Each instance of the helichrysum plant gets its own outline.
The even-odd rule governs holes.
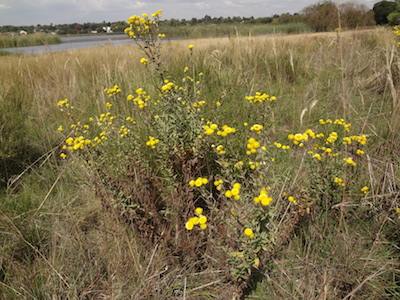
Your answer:
[[[311,128],[278,134],[272,131],[276,117],[275,108],[283,99],[264,90],[244,95],[241,100],[252,119],[231,121],[224,119],[224,114],[216,114],[216,119],[208,120],[206,110],[224,110],[224,102],[206,99],[202,90],[204,74],[195,72],[194,65],[189,64],[182,69],[181,78],[171,78],[164,66],[161,51],[161,40],[167,36],[158,30],[161,11],[153,13],[130,17],[125,32],[137,45],[144,55],[139,60],[155,83],[150,89],[138,84],[131,90],[124,90],[117,84],[104,89],[107,100],[102,111],[83,120],[77,120],[72,100],[64,99],[57,101],[58,108],[71,119],[72,123],[60,125],[58,129],[64,140],[59,159],[68,160],[81,155],[95,176],[100,195],[107,206],[119,211],[123,220],[133,225],[139,235],[146,243],[153,244],[161,241],[173,256],[180,256],[186,266],[195,266],[198,271],[204,269],[226,269],[226,280],[239,287],[245,287],[255,270],[264,268],[277,245],[284,242],[296,224],[315,207],[328,209],[342,200],[346,193],[364,197],[370,192],[368,182],[358,187],[354,177],[363,168],[368,135],[351,133],[351,124],[343,119],[321,119]],[[196,55],[196,46],[191,44],[186,50],[190,56]],[[128,109],[114,109],[122,104]]]

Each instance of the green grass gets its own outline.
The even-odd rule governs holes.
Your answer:
[[[353,293],[355,299],[396,299],[400,293],[398,218],[392,212],[400,204],[395,195],[399,192],[399,125],[396,107],[387,81],[390,68],[395,89],[399,90],[398,50],[394,49],[396,61],[387,65],[393,38],[390,33],[382,30],[368,32],[344,33],[340,40],[345,50],[341,53],[336,34],[299,35],[295,36],[218,39],[166,43],[163,56],[171,77],[180,78],[182,70],[190,58],[185,44],[192,43],[196,45],[192,59],[197,69],[205,74],[206,91],[205,98],[211,102],[223,95],[221,111],[210,109],[207,113],[211,120],[217,116],[233,126],[239,120],[255,121],[255,117],[243,109],[243,96],[260,89],[266,89],[280,98],[276,114],[276,126],[286,132],[302,129],[322,118],[343,116],[352,121],[355,131],[363,130],[371,135],[371,143],[368,148],[371,159],[369,174],[362,174],[360,180],[372,180],[377,188],[372,197],[361,201],[349,198],[342,209],[336,208],[329,214],[316,215],[298,226],[293,236],[268,263],[268,272],[259,274],[248,295],[248,299],[341,299]],[[126,91],[139,87],[151,88],[152,82],[145,68],[137,62],[141,56],[134,47],[103,48],[35,56],[0,56],[0,162],[9,170],[2,174],[3,186],[0,193],[0,299],[47,299],[52,297],[69,298],[134,297],[148,299],[150,291],[159,291],[158,300],[169,297],[184,284],[179,268],[168,263],[164,251],[145,248],[137,241],[131,227],[119,222],[115,215],[101,206],[98,193],[88,180],[89,172],[81,161],[60,162],[55,155],[44,155],[62,142],[62,136],[55,131],[59,124],[66,124],[70,121],[56,109],[55,101],[67,96],[78,109],[79,118],[99,112],[105,101],[103,89],[117,83]],[[187,295],[195,299],[216,299],[225,286],[217,283]],[[42,155],[40,160],[6,191],[3,185]],[[206,282],[191,276],[187,282],[195,288]],[[162,273],[168,264],[168,272]]]
[[[251,36],[280,33],[285,33],[289,34],[311,32],[311,28],[307,25],[303,23],[273,24],[248,24],[235,23],[231,24],[205,24],[185,26],[172,26],[162,25],[160,30],[170,38],[206,38],[210,37],[233,36],[239,35],[240,36]]]
[[[0,34],[0,48],[7,48],[20,47],[40,45],[57,44],[61,42],[60,38],[57,36],[48,34],[36,33],[34,34],[29,34],[25,36],[21,35],[15,35],[13,36],[5,34]]]

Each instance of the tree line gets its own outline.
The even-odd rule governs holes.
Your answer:
[[[334,2],[329,0],[316,3],[305,8],[301,11],[293,14],[289,13],[278,14],[268,17],[212,17],[207,15],[202,18],[180,19],[171,19],[162,21],[161,26],[177,27],[178,26],[189,26],[213,24],[276,24],[299,23],[306,23],[315,31],[329,31],[334,30],[340,26],[350,29],[378,24],[396,23],[400,18],[400,0],[392,1],[381,1],[375,4],[373,11],[364,5],[352,2],[348,2],[338,5]],[[110,22],[103,21],[98,23],[94,22],[65,24],[36,25],[28,26],[0,26],[0,32],[19,32],[23,30],[29,33],[38,32],[54,32],[60,34],[86,34],[96,32],[100,33],[104,31],[104,28],[110,27],[114,33],[122,33],[124,29],[127,25],[124,21]]]

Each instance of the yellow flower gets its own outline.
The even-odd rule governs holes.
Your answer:
[[[198,206],[195,210],[195,214],[198,216],[202,215],[203,213],[203,208],[199,207]]]
[[[224,137],[225,137],[236,132],[236,129],[227,125],[223,125],[222,128],[222,130],[219,130],[217,133],[217,135]]]
[[[117,85],[112,86],[114,87],[106,88],[104,91],[107,95],[111,97],[112,96],[114,96],[121,93],[121,90],[119,86]]]
[[[329,144],[333,144],[337,141],[338,137],[338,136],[337,132],[331,132],[326,140],[326,143]]]
[[[149,136],[148,139],[147,143],[146,141],[146,146],[147,146],[152,149],[155,149],[157,144],[160,142],[159,139],[155,138],[156,137]]]
[[[352,157],[348,157],[344,159],[344,163],[347,165],[354,167],[356,166],[356,162],[354,161]]]
[[[107,101],[105,105],[107,110],[110,110],[112,107],[113,106],[112,103],[108,102]]]
[[[249,138],[247,142],[247,149],[246,154],[249,155],[257,153],[257,149],[261,147],[260,143],[255,139],[253,138]]]
[[[223,180],[221,179],[216,180],[214,181],[214,185],[218,191],[221,191],[222,190]]]
[[[240,196],[241,184],[239,183],[234,183],[232,189],[225,192],[225,197],[229,198],[233,198],[235,200],[240,200]]]
[[[344,187],[345,185],[344,179],[343,179],[339,177],[334,177],[333,180],[335,184],[341,187]]]
[[[269,188],[262,188],[258,196],[254,198],[254,203],[259,204],[260,204],[265,207],[270,205],[273,199],[272,198],[269,194]]]
[[[274,96],[271,96],[265,93],[260,92],[256,92],[255,95],[250,96],[246,96],[245,99],[246,100],[251,103],[255,104],[257,103],[270,102],[274,102],[278,99]]]
[[[140,59],[140,63],[144,65],[147,65],[148,63],[148,59],[147,59],[143,57],[143,58]]]
[[[361,188],[361,192],[365,194],[368,194],[369,192],[369,187],[367,186],[365,186]]]
[[[60,156],[61,159],[66,159],[67,157],[68,156],[64,153],[61,153]]]
[[[200,216],[199,217],[199,224],[201,225],[202,224],[206,224],[207,222],[207,217],[203,215],[202,215]]]
[[[218,155],[222,155],[226,153],[225,149],[223,145],[218,145],[216,148],[217,153]]]
[[[294,204],[297,204],[297,199],[293,196],[289,196],[288,199],[288,201]]]
[[[63,132],[64,130],[64,129],[62,125],[60,125],[57,129],[58,132]]]
[[[204,185],[208,184],[208,182],[209,182],[207,178],[200,177],[198,178],[190,181],[189,184],[190,187],[200,187]]]
[[[356,152],[357,155],[361,156],[365,154],[365,151],[361,150],[362,149],[357,149]]]
[[[166,38],[166,34],[162,33],[159,33],[158,36],[161,40],[162,39]]]
[[[247,237],[251,239],[254,238],[255,235],[252,229],[250,228],[245,228],[244,231],[244,235]]]
[[[253,124],[255,125],[251,126],[250,130],[257,133],[260,133],[263,129],[264,128],[263,125],[257,124]]]
[[[193,230],[194,226],[193,222],[190,220],[186,222],[185,227],[188,231],[189,231]]]
[[[123,126],[120,127],[119,132],[121,138],[122,138],[126,137],[129,133],[130,131],[127,127],[123,125]]]
[[[156,12],[152,13],[152,17],[157,18],[161,16],[163,12],[162,10],[157,10]]]
[[[206,230],[208,226],[206,223],[204,224],[200,224],[200,229],[202,230]]]
[[[189,50],[193,50],[194,49],[194,45],[193,44],[189,44],[188,47]]]
[[[321,155],[319,153],[315,153],[314,155],[313,153],[313,158],[319,161],[323,160],[322,159]]]
[[[210,135],[214,134],[214,132],[218,129],[218,125],[211,122],[207,122],[207,124],[203,126],[204,134],[206,135]]]

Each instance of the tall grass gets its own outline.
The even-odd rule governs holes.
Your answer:
[[[153,84],[146,74],[145,67],[139,64],[140,55],[135,47],[103,47],[103,48],[24,57],[0,56],[0,128],[1,132],[0,157],[4,161],[11,159],[26,167],[43,156],[19,181],[12,181],[24,167],[11,167],[2,180],[14,183],[0,194],[0,297],[7,299],[34,298],[122,298],[149,299],[148,295],[156,293],[156,299],[181,298],[185,290],[187,299],[219,299],[225,285],[218,283],[218,274],[194,274],[182,276],[183,271],[169,262],[162,248],[145,249],[138,243],[130,227],[117,221],[117,216],[100,205],[96,191],[87,181],[87,171],[78,160],[65,165],[49,152],[63,140],[55,131],[59,124],[69,122],[56,110],[55,101],[66,96],[73,101],[82,117],[98,112],[105,102],[103,89],[118,82],[125,91],[130,87],[149,87]],[[395,88],[399,89],[398,66],[394,62],[388,66],[385,55],[392,46],[393,36],[384,30],[373,31],[346,33],[339,37],[346,50],[340,60],[337,34],[309,34],[281,37],[204,39],[189,42],[196,45],[193,61],[197,69],[206,74],[206,99],[216,99],[223,93],[224,109],[219,112],[228,124],[234,124],[237,118],[252,120],[242,106],[243,96],[265,86],[281,99],[278,106],[276,126],[287,131],[313,123],[321,118],[344,116],[341,100],[345,96],[350,109],[346,113],[356,129],[371,133],[369,174],[362,174],[372,180],[378,188],[361,203],[350,198],[335,210],[346,210],[343,218],[337,211],[300,225],[292,239],[271,260],[271,273],[259,275],[261,280],[249,294],[249,299],[337,299],[348,298],[373,299],[399,297],[399,222],[393,213],[394,206],[399,205],[399,133],[392,117],[393,107],[392,95],[387,83],[388,76],[387,67],[391,68]],[[163,57],[172,75],[178,75],[189,58],[185,42],[166,42]],[[215,112],[209,109],[208,114],[211,119]]]
[[[61,39],[57,36],[48,34],[38,33],[33,34],[25,35],[12,35],[0,34],[0,48],[7,48],[20,47],[40,45],[56,44],[61,42]]]

